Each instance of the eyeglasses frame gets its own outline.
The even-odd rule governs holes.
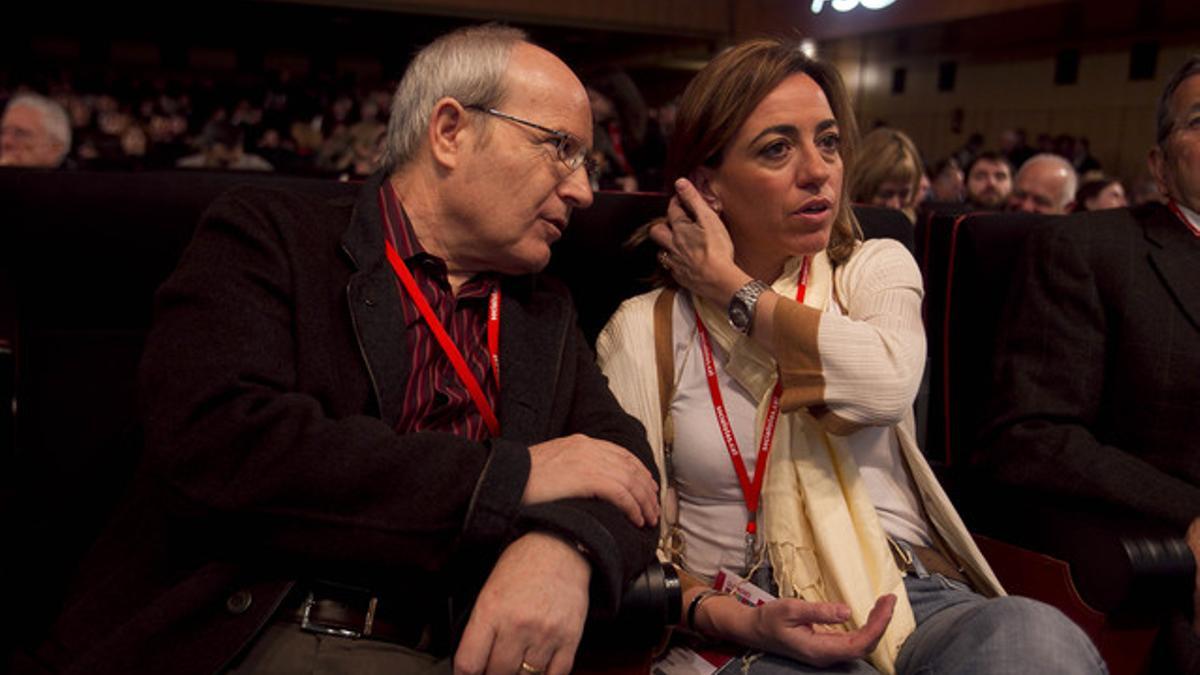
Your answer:
[[[581,139],[566,131],[554,129],[545,126],[499,110],[476,105],[467,105],[466,108],[477,111],[519,124],[553,136],[556,140],[555,146],[557,158],[573,173],[582,166],[589,177],[594,176],[598,167],[590,156],[591,150]],[[564,149],[566,141],[573,141],[579,144],[580,152],[574,157],[567,157]]]

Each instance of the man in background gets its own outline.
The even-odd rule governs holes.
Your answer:
[[[1005,156],[993,151],[987,151],[978,155],[966,168],[966,199],[968,204],[980,210],[1003,210],[1012,188],[1012,169]]]
[[[1052,154],[1039,154],[1028,159],[1017,172],[1013,190],[1008,199],[1008,210],[1018,212],[1061,215],[1069,212],[1073,203],[1078,181],[1076,173],[1070,162],[1060,156]]]
[[[0,121],[0,166],[43,168],[58,168],[62,165],[71,147],[71,127],[66,112],[57,102],[38,94],[24,93],[15,96],[10,100]]]

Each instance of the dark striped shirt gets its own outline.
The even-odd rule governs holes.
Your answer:
[[[425,251],[417,239],[400,202],[389,181],[385,181],[380,190],[379,200],[384,222],[384,234],[405,262],[433,311],[464,358],[498,417],[498,385],[490,369],[486,327],[489,296],[500,280],[493,274],[478,274],[462,285],[456,297],[451,291],[445,261]],[[404,395],[402,411],[395,429],[399,433],[422,431],[443,431],[481,441],[489,436],[481,415],[437,340],[398,278],[396,288],[401,297],[406,326],[411,369]]]

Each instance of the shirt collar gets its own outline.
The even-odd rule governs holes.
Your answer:
[[[1179,203],[1178,201],[1172,200],[1173,209],[1180,217],[1189,228],[1191,232],[1194,236],[1200,237],[1200,214]]]
[[[436,283],[445,288],[449,287],[448,273],[445,261],[425,250],[417,237],[401,201],[390,180],[384,180],[380,188],[380,205],[383,216],[384,235],[393,245],[402,259],[415,271],[419,267]],[[458,298],[473,298],[486,297],[498,283],[498,275],[491,273],[481,273],[475,275],[459,289]]]

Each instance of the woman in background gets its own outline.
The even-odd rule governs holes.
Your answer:
[[[648,229],[675,284],[624,302],[598,339],[597,354],[618,401],[643,422],[663,475],[660,553],[682,568],[684,625],[710,638],[738,643],[766,653],[748,663],[749,672],[1103,673],[1104,665],[1084,634],[1057,610],[1024,598],[1007,598],[915,444],[912,406],[925,360],[921,276],[908,250],[888,238],[863,242],[847,196],[843,163],[852,160],[856,132],[853,115],[837,72],[781,42],[759,39],[726,50],[699,73],[683,93],[668,161],[676,192],[665,218]],[[722,566],[751,579],[783,599],[753,608],[709,589]]]
[[[1090,211],[1126,207],[1128,203],[1123,186],[1119,179],[1111,177],[1105,177],[1084,182],[1076,192],[1073,211]]]
[[[849,170],[849,194],[852,202],[901,210],[914,223],[916,218],[915,207],[923,196],[920,187],[924,171],[924,166],[916,146],[908,136],[899,130],[880,126],[866,134],[863,138],[858,151],[858,159]]]

